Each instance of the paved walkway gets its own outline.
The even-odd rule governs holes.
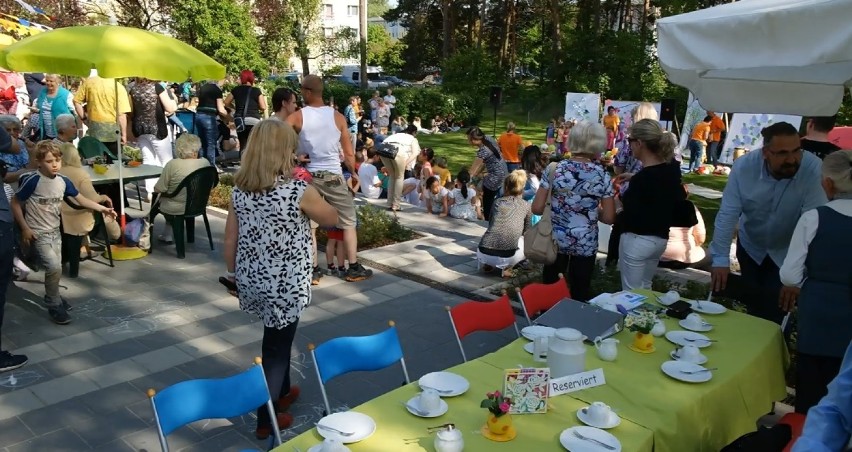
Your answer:
[[[74,307],[72,324],[63,327],[52,324],[40,302],[43,292],[40,272],[9,290],[2,341],[5,348],[29,355],[30,364],[13,372],[0,374],[0,447],[1,452],[38,451],[151,451],[159,449],[151,408],[144,391],[150,388],[160,389],[182,380],[226,376],[244,370],[260,352],[262,325],[252,316],[240,312],[236,298],[231,298],[217,282],[224,268],[221,256],[223,219],[210,216],[216,251],[210,250],[202,228],[197,228],[196,243],[188,245],[186,260],[176,259],[173,246],[155,246],[154,253],[142,260],[118,262],[114,269],[96,261],[83,262],[78,279],[62,279],[62,294]],[[504,283],[500,276],[485,276],[477,272],[474,250],[486,226],[482,223],[444,219],[411,209],[400,216],[400,221],[422,233],[424,238],[361,253],[363,259],[377,263],[373,279],[353,284],[327,275],[313,293],[312,305],[304,312],[294,346],[291,377],[303,388],[303,398],[290,409],[297,420],[284,436],[291,437],[309,428],[321,417],[322,403],[307,345],[342,335],[372,334],[386,328],[388,320],[396,320],[412,379],[462,362],[444,308],[472,298],[492,298],[493,287]],[[169,436],[172,451],[226,451],[265,446],[253,438],[254,415],[233,419],[198,422]],[[398,368],[372,373],[347,375],[334,380],[328,393],[336,410],[360,404],[400,384]],[[475,334],[464,340],[468,357],[480,356],[510,342],[513,334]]]

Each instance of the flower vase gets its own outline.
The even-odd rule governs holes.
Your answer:
[[[500,416],[496,416],[492,413],[489,412],[486,424],[481,431],[486,438],[496,441],[501,442],[509,441],[515,438],[516,434],[516,430],[513,426],[511,415],[507,413]]]
[[[635,351],[642,353],[651,353],[656,350],[654,344],[655,337],[651,333],[646,333],[636,332],[633,343],[630,348]]]

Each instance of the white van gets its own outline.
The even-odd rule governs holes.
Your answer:
[[[367,66],[368,88],[373,89],[386,88],[390,86],[386,81],[380,80],[382,73],[382,68],[374,66]],[[342,70],[341,77],[346,81],[356,85],[360,86],[360,65],[343,65]]]

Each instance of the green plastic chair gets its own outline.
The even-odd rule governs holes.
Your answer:
[[[199,216],[203,218],[211,250],[214,250],[211,231],[208,218],[206,214],[206,209],[211,191],[219,182],[218,173],[215,167],[211,166],[196,170],[188,175],[173,192],[157,194],[149,215],[151,238],[151,253],[153,249],[153,230],[154,220],[157,214],[162,213],[165,218],[172,226],[176,249],[178,258],[185,259],[185,243],[194,243],[195,235],[195,218]],[[162,197],[171,198],[182,191],[186,189],[186,206],[183,215],[172,215],[159,212],[159,201]]]
[[[77,148],[80,155],[81,159],[90,159],[96,157],[107,157],[113,161],[117,161],[118,160],[117,156],[110,151],[104,144],[95,138],[90,136],[85,136],[79,140]],[[137,199],[139,203],[139,210],[143,210],[140,186],[138,181],[134,181],[137,193]]]

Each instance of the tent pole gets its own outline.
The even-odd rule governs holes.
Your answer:
[[[122,243],[124,243],[124,237],[123,232],[126,226],[125,209],[124,201],[125,199],[123,174],[123,146],[121,142],[121,128],[119,112],[119,101],[118,78],[114,79],[115,101],[116,125],[117,126],[116,135],[118,165],[119,181],[120,194],[119,198],[120,202],[120,224],[122,232]]]

